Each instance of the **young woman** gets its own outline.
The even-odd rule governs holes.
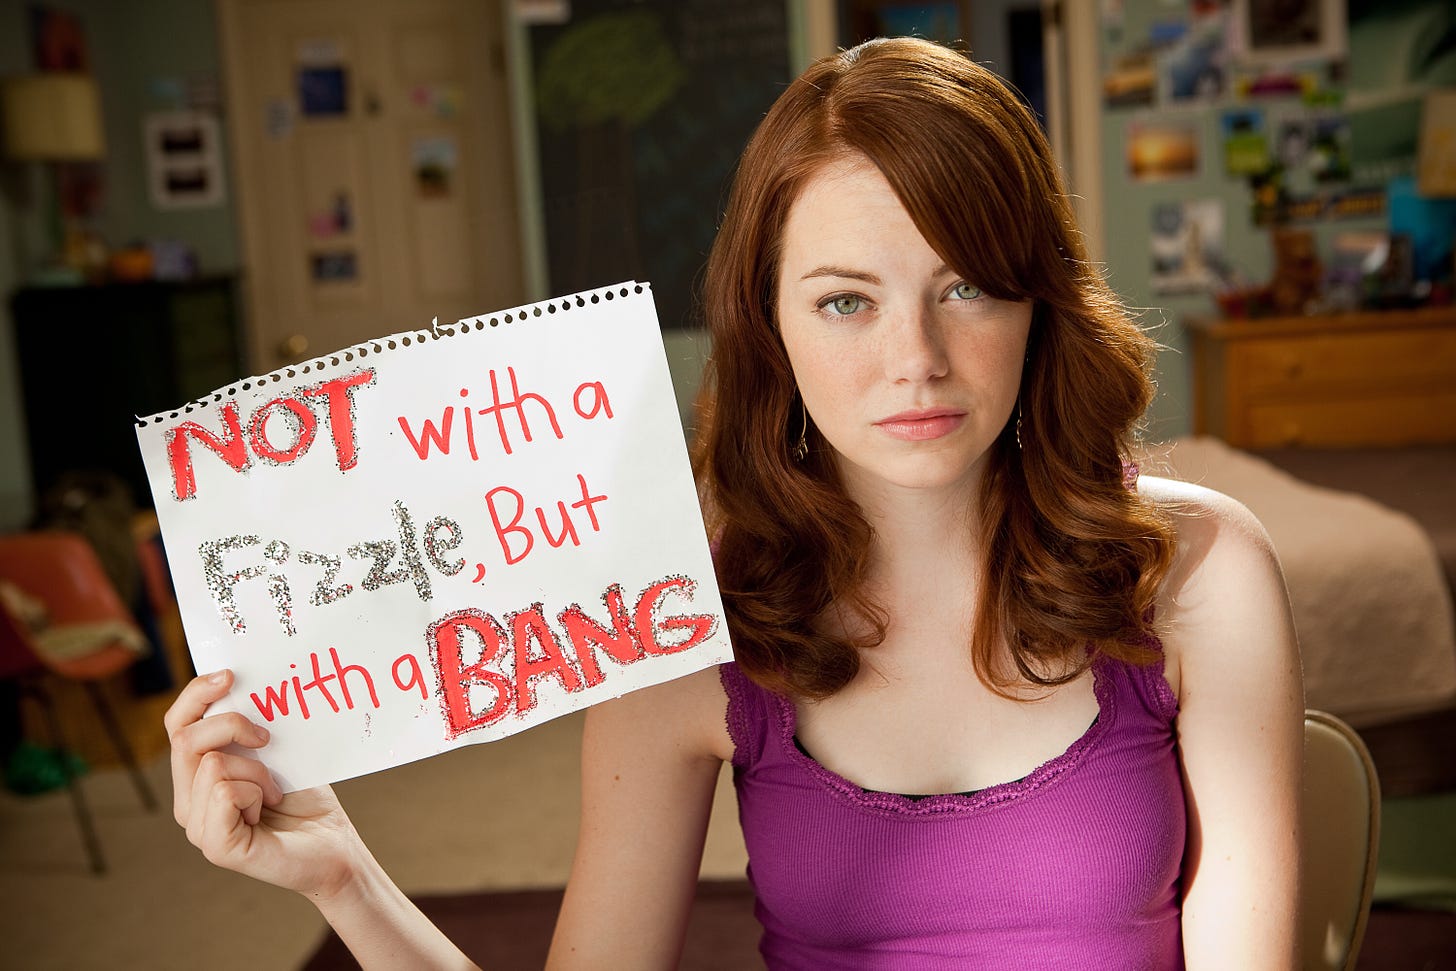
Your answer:
[[[587,715],[580,842],[552,949],[552,967],[670,968],[678,959],[720,764],[732,762],[770,968],[1288,968],[1295,967],[1302,697],[1296,648],[1279,567],[1264,531],[1238,503],[1195,486],[1138,476],[1127,463],[1128,434],[1148,402],[1150,345],[1086,261],[1054,163],[1033,118],[994,77],[959,55],[918,40],[877,41],[816,63],[774,105],[746,150],[708,269],[702,303],[713,337],[696,458],[737,662],[595,706]],[[327,788],[281,796],[261,763],[224,753],[227,743],[261,746],[267,736],[240,715],[200,718],[231,682],[226,672],[193,681],[170,711],[177,819],[210,860],[309,895],[365,966],[469,966],[381,872]]]

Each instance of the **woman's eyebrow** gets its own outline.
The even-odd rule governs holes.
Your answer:
[[[874,285],[879,285],[883,282],[876,274],[833,265],[823,265],[815,268],[802,276],[800,280],[806,280],[823,277],[833,277],[859,280]],[[947,264],[942,263],[931,274],[932,278],[937,278],[955,273]]]
[[[802,276],[800,280],[806,280],[823,277],[832,277],[852,279],[875,285],[881,285],[881,279],[875,274],[843,267],[826,265],[817,267]]]

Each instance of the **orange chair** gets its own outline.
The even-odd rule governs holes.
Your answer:
[[[81,683],[90,696],[100,718],[129,773],[146,810],[156,810],[156,800],[102,690],[101,682],[130,667],[141,655],[125,641],[142,637],[129,610],[122,602],[89,544],[77,534],[62,532],[33,532],[0,537],[0,577],[45,606],[48,618],[46,630],[54,635],[81,632],[89,635],[59,658],[39,644],[36,632],[0,602],[0,678],[17,681],[21,691],[40,702],[52,743],[64,750],[64,738],[46,682],[52,676]],[[77,779],[67,772],[68,788],[93,872],[104,873],[105,862],[87,804]]]

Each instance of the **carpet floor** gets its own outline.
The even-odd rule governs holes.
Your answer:
[[[543,967],[562,893],[557,890],[420,897],[416,902],[429,917],[477,963],[484,967],[526,971]],[[752,913],[752,893],[745,881],[701,881],[691,916],[680,971],[737,971],[764,967],[756,949],[760,929]],[[1383,907],[1373,909],[1356,971],[1445,971],[1456,968],[1456,913]],[[329,932],[302,971],[347,971],[358,967],[338,938]]]

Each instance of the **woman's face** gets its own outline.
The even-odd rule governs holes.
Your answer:
[[[894,490],[969,490],[978,482],[986,453],[1015,408],[1032,313],[1032,302],[1008,302],[982,294],[974,281],[959,277],[926,242],[881,172],[863,156],[855,155],[825,165],[809,182],[791,208],[784,231],[776,311],[781,335],[809,416],[834,450],[846,486],[858,501]]]

